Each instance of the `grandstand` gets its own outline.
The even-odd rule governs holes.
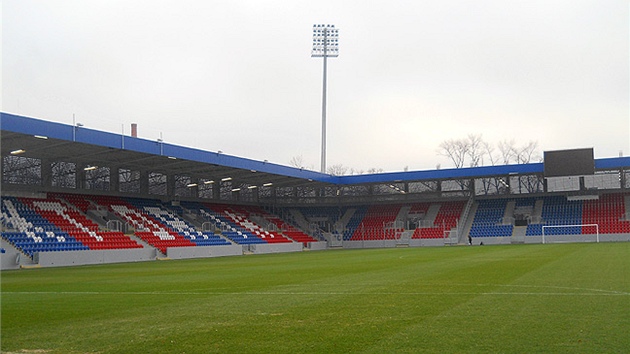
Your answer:
[[[336,176],[155,141],[3,113],[1,117],[2,161],[1,235],[2,269],[14,269],[23,266],[54,266],[227,256],[255,253],[296,252],[334,248],[409,247],[466,244],[469,235],[475,244],[542,243],[544,237],[551,242],[630,241],[630,157],[593,159],[594,171],[577,175],[544,175],[549,166],[541,163],[344,176]]]

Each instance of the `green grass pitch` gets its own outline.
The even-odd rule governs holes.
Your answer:
[[[630,243],[567,244],[347,250],[260,255],[206,259],[8,271],[1,273],[1,348],[4,353],[347,353],[621,353],[630,351]]]

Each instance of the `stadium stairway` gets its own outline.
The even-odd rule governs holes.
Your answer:
[[[271,215],[260,208],[252,206],[232,206],[231,209],[230,215],[236,223],[259,236],[264,239],[269,243],[288,243],[294,241],[284,235],[282,231],[282,227],[286,223],[277,217]],[[255,218],[269,225],[273,225],[273,228],[267,229],[254,222]]]
[[[268,243],[289,243],[293,241],[276,231],[267,230],[252,221],[251,214],[249,208],[232,206],[224,208],[224,213],[230,218],[232,222],[241,228],[259,237]]]
[[[175,224],[180,227],[181,234],[169,226],[164,222],[152,216],[150,212],[143,210],[144,206],[153,207],[157,209],[149,209],[159,214],[161,213],[155,210],[161,210],[160,205],[158,201],[145,199],[133,198],[124,199],[115,197],[99,197],[94,200],[99,204],[105,206],[123,220],[135,229],[135,235],[139,237],[147,243],[164,254],[166,254],[168,247],[190,247],[197,246],[193,239],[197,240],[197,235],[202,240],[209,239],[211,235],[186,234],[183,230],[186,223],[174,218],[170,220]],[[172,215],[165,211],[165,215]],[[195,229],[190,231],[198,232]]]
[[[200,215],[208,222],[212,223],[217,230],[221,230],[221,234],[235,243],[243,245],[258,244],[270,243],[265,239],[269,235],[269,239],[275,238],[275,234],[271,238],[271,234],[265,234],[264,231],[258,230],[252,231],[236,222],[230,215],[229,206],[218,204],[197,203],[197,207]]]

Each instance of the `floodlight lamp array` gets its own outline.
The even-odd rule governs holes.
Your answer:
[[[338,57],[339,53],[339,41],[338,43],[339,36],[338,29],[334,25],[326,24],[315,24],[313,27],[313,44],[311,56],[314,57]]]

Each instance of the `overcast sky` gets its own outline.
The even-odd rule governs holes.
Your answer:
[[[129,135],[131,123],[138,123],[140,137],[154,140],[162,136],[166,142],[287,165],[294,156],[302,156],[305,166],[319,171],[321,140],[322,58],[311,58],[312,24],[329,23],[339,28],[340,56],[328,60],[328,165],[342,164],[360,171],[378,167],[387,171],[417,170],[452,167],[449,160],[437,154],[440,142],[479,133],[491,144],[514,139],[518,146],[537,140],[541,150],[593,147],[597,158],[630,155],[629,70],[629,5],[627,0],[546,0],[352,1],[136,0],[2,0],[2,111],[70,124],[73,116],[87,127]]]

